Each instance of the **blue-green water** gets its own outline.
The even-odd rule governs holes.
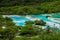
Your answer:
[[[60,13],[58,14],[52,14],[52,17],[56,18],[60,18]]]
[[[49,23],[50,26],[52,26],[52,25],[57,24],[56,26],[58,25],[58,27],[60,22],[58,22],[57,20],[55,21],[54,20],[51,20],[46,17],[47,16],[50,15],[52,18],[58,18],[60,20],[60,14],[41,14],[41,15],[26,15],[26,16],[19,16],[19,15],[4,15],[5,17],[8,17],[12,19],[14,23],[16,23],[17,26],[24,26],[25,25],[25,21],[29,21],[29,20],[34,21],[35,18],[43,20],[48,23],[47,24]],[[31,20],[32,18],[33,20]],[[56,21],[57,21],[57,22]],[[52,24],[51,24],[52,23]]]

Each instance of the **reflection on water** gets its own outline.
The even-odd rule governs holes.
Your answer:
[[[40,15],[28,15],[24,16],[14,15],[4,15],[4,17],[8,17],[12,19],[13,21],[14,22],[15,22],[17,26],[24,26],[25,25],[25,21],[29,21],[30,19],[30,21],[39,20],[43,20],[48,24],[46,25],[53,26],[58,26],[59,28],[60,24],[59,26],[60,22],[60,14],[42,14]],[[52,16],[47,18],[48,17],[45,16]]]

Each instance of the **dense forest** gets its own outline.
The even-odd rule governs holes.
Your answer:
[[[48,2],[57,1],[55,0],[0,0],[0,6],[13,6],[24,5],[31,5],[40,3],[40,4],[44,2]]]
[[[0,14],[17,14],[22,15],[31,14],[35,14],[48,13],[59,13],[60,11],[60,0],[0,0]]]
[[[52,16],[48,15],[52,13],[56,14],[55,13],[60,13],[60,0],[0,0],[0,40],[60,40],[60,27],[59,26],[60,26],[60,23],[58,23],[58,22],[60,22],[60,19],[59,18],[60,18],[60,16],[59,17],[56,17],[56,19],[54,19],[54,17],[52,17],[52,16],[58,16],[59,14],[58,15],[54,15],[52,14]],[[14,23],[14,20],[18,21],[18,23],[22,22],[21,24],[24,22],[25,24],[24,26],[22,26],[19,24],[19,26],[17,26],[18,24],[16,25],[17,22],[16,23]],[[11,17],[14,15],[16,16],[12,18],[6,17],[2,15],[8,15],[9,16],[9,15],[12,15]],[[49,18],[53,18],[52,20],[52,22],[54,22],[54,24],[51,23],[50,25],[49,24],[47,24],[47,22],[51,22]],[[23,20],[25,20],[25,16],[29,21],[23,21]],[[41,15],[41,16],[37,16],[37,15],[40,15],[40,14],[47,14],[47,15]],[[37,20],[34,19],[35,17],[34,15],[36,15],[37,17],[36,18]],[[58,19],[59,20],[58,22],[56,22],[54,20],[57,20]],[[31,18],[30,16],[27,15],[33,15]],[[50,26],[51,24],[53,25],[52,27]],[[13,18],[16,18],[16,19],[13,20]],[[57,25],[55,25],[55,23],[57,23]],[[34,19],[34,21],[31,21],[32,20]],[[47,21],[44,21],[44,20],[47,20]],[[22,18],[21,16],[23,16]],[[40,18],[39,20],[38,18]],[[29,20],[30,18],[31,20]],[[33,19],[32,19],[33,16]],[[39,17],[37,18],[37,17]],[[59,24],[59,26],[58,25]],[[18,16],[18,17],[17,16]],[[27,16],[27,17],[26,16]],[[17,18],[16,17],[17,17]],[[54,20],[53,19],[54,19]],[[23,21],[23,22],[22,22]],[[59,27],[59,28],[58,27]]]

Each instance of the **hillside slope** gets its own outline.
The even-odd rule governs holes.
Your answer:
[[[4,7],[0,7],[0,14],[18,14],[22,15],[31,14],[35,14],[48,13],[59,13],[60,11],[60,0],[58,1],[46,2],[40,3],[42,4],[31,5],[27,6],[29,5],[21,6],[14,6]]]

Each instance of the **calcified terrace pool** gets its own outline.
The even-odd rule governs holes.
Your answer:
[[[60,14],[42,14],[40,15],[28,15],[24,16],[18,15],[3,15],[3,17],[8,17],[12,19],[14,23],[16,23],[17,26],[24,26],[25,25],[25,21],[31,21],[40,20],[44,20],[47,24],[45,25],[48,25],[52,27],[54,26],[58,28],[60,28]],[[47,18],[46,16],[51,16]]]

